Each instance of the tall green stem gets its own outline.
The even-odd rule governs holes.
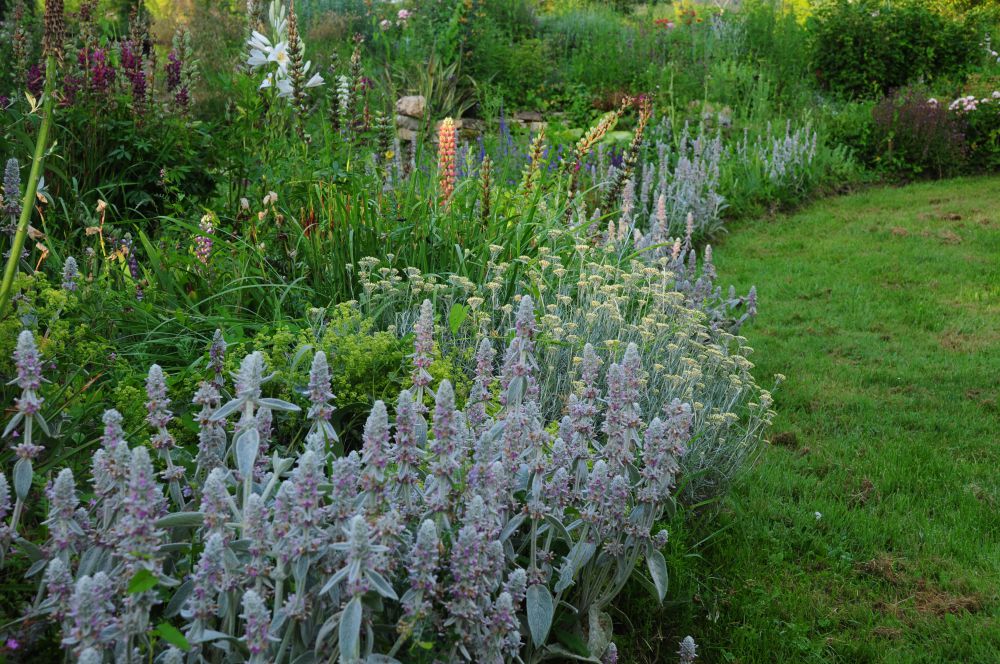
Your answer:
[[[36,140],[34,155],[22,204],[22,209],[0,287],[0,317],[4,316],[8,307],[14,279],[18,269],[18,264],[27,234],[41,172],[42,163],[53,115],[54,105],[53,91],[56,74],[56,60],[51,54],[46,61],[46,72],[42,110],[42,120]]]

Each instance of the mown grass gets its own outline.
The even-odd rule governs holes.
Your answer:
[[[878,190],[822,202],[796,215],[736,226],[717,253],[721,283],[756,284],[761,297],[761,317],[746,333],[754,349],[759,381],[781,372],[788,378],[776,394],[776,418],[771,444],[734,489],[711,528],[720,529],[697,561],[674,554],[678,574],[701,575],[699,587],[680,579],[677,599],[692,599],[691,609],[628,611],[634,621],[633,660],[674,661],[675,637],[694,634],[705,662],[1000,662],[1000,179],[967,179]]]

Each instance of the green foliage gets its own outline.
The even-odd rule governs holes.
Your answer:
[[[976,27],[963,21],[947,18],[920,0],[887,3],[880,0],[831,0],[819,6],[809,21],[812,44],[812,61],[818,81],[825,87],[839,94],[855,98],[883,93],[918,80],[931,80],[944,76],[958,76],[964,74],[978,57],[980,34]]]
[[[982,538],[996,524],[996,432],[1000,427],[994,376],[1000,374],[996,314],[1000,301],[1000,245],[994,202],[1000,181],[995,177],[957,180],[870,191],[817,204],[807,211],[731,233],[719,255],[719,274],[768,294],[768,315],[747,332],[759,377],[780,371],[790,378],[776,394],[777,419],[764,457],[721,505],[720,519],[704,526],[703,537],[718,531],[687,570],[688,578],[709,579],[686,618],[684,606],[661,612],[635,602],[628,616],[639,621],[628,662],[652,662],[678,638],[694,633],[705,661],[780,662],[995,662],[1000,658],[1000,634],[995,630],[1000,569],[997,542]],[[659,635],[669,628],[671,638],[657,648]]]

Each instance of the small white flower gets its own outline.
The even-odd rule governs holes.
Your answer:
[[[817,510],[814,514],[816,522],[822,519],[822,513],[818,511]]]

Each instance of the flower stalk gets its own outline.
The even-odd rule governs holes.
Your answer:
[[[57,57],[55,52],[50,51],[46,58],[46,77],[41,110],[42,116],[41,124],[37,135],[32,163],[22,202],[19,220],[15,232],[10,253],[8,257],[0,287],[0,319],[6,314],[9,305],[14,278],[18,270],[18,263],[28,232],[30,219],[41,173],[43,160],[54,113],[54,99],[53,92],[57,69]]]

